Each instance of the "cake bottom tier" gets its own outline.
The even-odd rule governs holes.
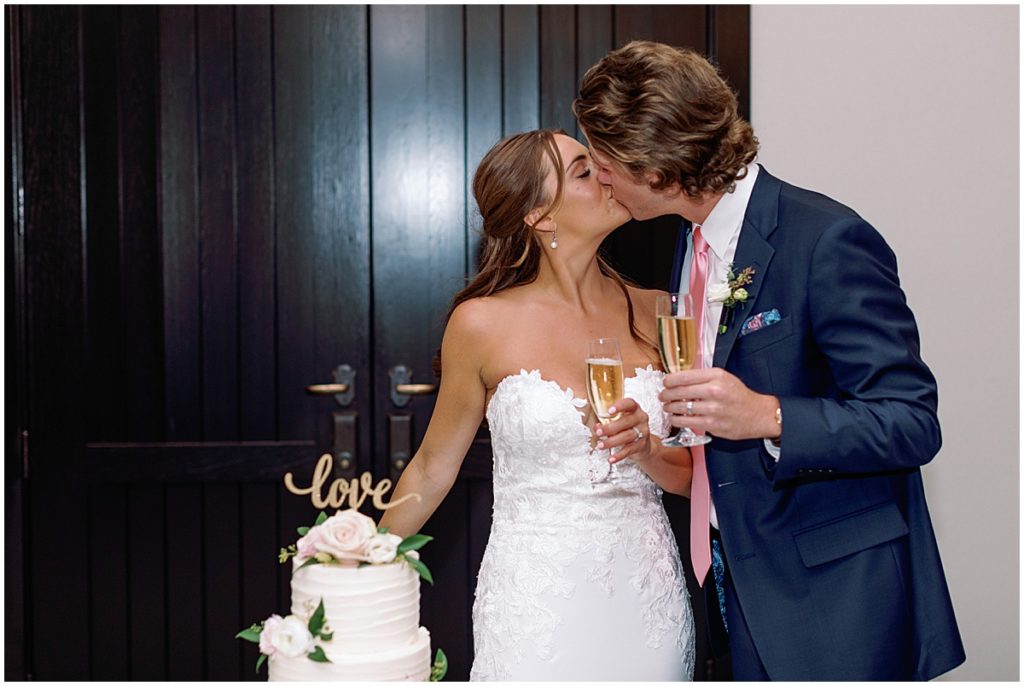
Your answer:
[[[420,627],[414,641],[404,646],[384,648],[378,652],[354,655],[346,654],[341,646],[325,646],[324,650],[331,663],[316,663],[304,656],[296,658],[279,655],[272,656],[269,660],[269,681],[428,681],[431,672],[430,637],[427,628]]]

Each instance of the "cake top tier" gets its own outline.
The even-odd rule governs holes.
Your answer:
[[[406,562],[428,582],[433,583],[430,573],[420,560],[416,551],[433,538],[419,534],[404,539],[377,526],[373,519],[355,510],[342,510],[329,517],[322,511],[313,527],[299,527],[298,532],[301,537],[295,544],[281,550],[279,558],[282,563],[293,557],[295,572],[309,565],[320,564],[343,567],[357,567],[365,565],[380,565],[400,561]]]

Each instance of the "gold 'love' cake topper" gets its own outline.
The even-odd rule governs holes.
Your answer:
[[[373,485],[373,475],[369,472],[364,472],[358,478],[344,479],[335,479],[327,488],[325,497],[324,490],[331,472],[333,460],[331,454],[325,453],[319,459],[314,471],[312,482],[308,487],[300,487],[295,485],[292,472],[288,472],[284,478],[285,488],[295,495],[311,495],[312,505],[318,509],[330,508],[341,509],[346,500],[350,509],[359,509],[367,497],[372,495],[373,507],[382,511],[392,508],[410,499],[421,500],[421,496],[416,493],[407,494],[397,500],[384,502],[383,497],[391,489],[392,481],[386,478]]]

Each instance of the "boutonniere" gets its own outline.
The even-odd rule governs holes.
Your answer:
[[[724,309],[723,321],[719,327],[719,334],[724,334],[732,322],[735,308],[745,303],[749,296],[746,286],[752,283],[753,275],[757,272],[751,267],[746,267],[736,275],[734,266],[730,263],[727,275],[727,282],[709,285],[707,296],[708,302],[721,302]]]

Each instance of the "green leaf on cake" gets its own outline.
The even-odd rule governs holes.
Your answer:
[[[260,635],[262,631],[262,624],[253,624],[252,626],[239,632],[235,637],[236,639],[240,638],[253,643],[258,643],[260,639]]]
[[[267,655],[265,654],[261,654],[256,664],[256,671],[258,674],[260,668],[266,660],[267,659]]]
[[[446,675],[448,668],[448,662],[445,653],[439,648],[436,652],[434,663],[433,663],[429,680],[432,682],[437,682],[443,680]]]
[[[310,618],[308,624],[308,628],[311,635],[315,637],[319,636],[324,624],[324,616],[325,614],[323,601],[321,598],[319,605]]]
[[[389,533],[389,528],[387,527],[378,527],[378,533],[381,534],[385,534]]]
[[[323,641],[331,641],[333,637],[333,633],[321,633],[320,638]]]
[[[424,563],[417,559],[407,556],[403,558],[414,570],[418,572],[421,577],[433,586],[433,581],[431,573]]]
[[[421,534],[417,534],[404,539],[399,545],[397,549],[398,555],[412,550],[417,550],[421,548],[429,542],[433,540],[433,537]]]
[[[304,536],[309,533],[310,527],[300,527],[297,529],[297,533],[301,536]]]
[[[318,526],[328,519],[328,515],[327,517],[326,511],[321,511],[318,516],[314,526]]]
[[[315,557],[311,557],[305,562],[292,572],[294,573],[308,566],[315,564],[321,564]]]
[[[310,660],[317,662],[332,662],[327,657],[323,651],[322,647],[318,646],[311,652],[307,655]]]

